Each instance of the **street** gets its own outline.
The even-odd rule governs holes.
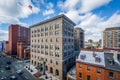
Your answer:
[[[24,70],[24,66],[27,64],[29,64],[29,62],[20,61],[16,62],[11,59],[10,57],[6,56],[5,56],[2,54],[0,54],[0,80],[10,80],[11,77],[14,76],[18,79],[15,80],[36,80],[25,68]],[[22,74],[21,75],[16,72],[19,70],[23,71],[22,72]],[[10,69],[6,68],[6,66],[10,67]],[[6,79],[1,79],[4,78]],[[9,63],[10,62],[12,63]]]

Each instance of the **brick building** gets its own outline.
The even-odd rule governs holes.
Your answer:
[[[103,33],[103,47],[108,48],[120,48],[120,27],[112,27],[110,28],[106,28]]]
[[[120,80],[120,54],[119,50],[101,49],[82,49],[79,55],[77,60],[76,61],[76,79],[79,80]]]
[[[4,43],[4,50],[5,54],[9,54],[9,43],[10,42],[6,41]]]
[[[29,59],[30,58],[30,47],[29,47],[30,46],[30,44],[26,44],[22,42],[19,42],[17,43],[17,56],[18,56],[18,59]],[[29,48],[28,48],[29,47]],[[27,49],[26,49],[27,48]]]
[[[17,54],[17,43],[20,42],[21,42],[25,44],[30,44],[30,29],[16,24],[17,25],[13,25],[13,24],[9,26],[9,48],[10,54]]]

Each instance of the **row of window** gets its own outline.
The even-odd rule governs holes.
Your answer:
[[[101,69],[98,68],[96,72],[99,74],[101,74]],[[91,67],[89,66],[87,66],[87,70],[90,71],[91,69]],[[79,68],[82,68],[82,65],[80,63]]]
[[[109,77],[112,78],[114,77],[114,73],[113,72],[109,72]],[[96,73],[101,74],[101,69],[99,67],[96,71]],[[87,71],[90,71],[91,69],[91,67],[89,66],[87,66]],[[82,78],[82,73],[79,73],[79,77]],[[80,70],[82,67],[81,63],[79,66]],[[99,78],[95,80],[100,80],[100,78]],[[92,79],[88,79],[86,80],[90,80]]]
[[[114,78],[114,73],[113,72],[109,72],[109,78]],[[87,75],[87,80],[92,80],[90,75]],[[82,78],[82,73],[79,73],[79,78]],[[98,80],[102,80],[99,78],[95,79]]]
[[[41,50],[35,51],[37,50],[33,50],[31,51],[37,53],[41,54],[39,53],[52,56],[59,57],[60,57],[60,53],[59,52],[55,52],[55,53],[52,51],[51,50],[48,54],[48,50],[43,51],[45,50],[43,50],[39,51]]]
[[[48,27],[42,27],[36,30],[32,30],[32,33],[34,33],[46,31],[55,29],[59,29],[59,24],[57,23],[58,24],[53,25],[55,26],[51,25]]]
[[[43,44],[39,45],[33,45],[30,47],[34,48],[38,48],[45,49],[43,48],[47,49],[48,49],[48,48],[53,50],[54,49],[54,45],[52,44],[48,45],[44,45]],[[55,45],[55,50],[59,50],[60,48],[60,46],[59,45]]]
[[[33,40],[32,38],[32,42],[40,42],[40,41],[41,40],[41,42],[48,42],[50,42],[48,41],[53,42],[54,39],[50,38],[51,39],[46,38],[48,39],[41,39],[36,40],[37,39]],[[67,43],[73,43],[74,41],[74,39],[66,38],[64,38],[63,41],[65,43],[69,42]],[[59,38],[56,38],[55,41],[58,42],[59,42]]]
[[[31,37],[40,37],[47,36],[50,35],[48,36],[56,35],[57,36],[61,33],[58,31],[54,31],[56,32],[51,31],[49,32],[48,32],[37,34],[32,35]]]
[[[41,39],[41,42],[45,42],[43,41],[48,42],[48,40],[50,40],[50,42],[54,42],[53,41],[52,37],[51,39]],[[59,38],[55,38],[57,39],[54,41],[59,42]],[[35,40],[32,40],[32,42],[37,42],[36,38]],[[40,42],[40,39],[38,39],[38,42]]]

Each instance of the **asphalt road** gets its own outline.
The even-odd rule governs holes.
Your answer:
[[[5,55],[0,54],[0,80],[1,80],[2,77],[6,77],[6,79],[4,80],[10,80],[11,75],[12,76],[16,76],[17,78],[17,80],[37,80],[25,69],[24,68],[25,65],[29,63],[23,62],[15,62],[9,57],[3,56]],[[19,73],[18,75],[16,71],[18,71],[18,70],[22,70],[23,74],[19,75]],[[10,70],[6,70],[5,68],[6,66],[10,66],[11,69]],[[10,64],[10,65],[5,62],[9,61],[13,64]]]

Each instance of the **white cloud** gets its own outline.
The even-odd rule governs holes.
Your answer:
[[[52,9],[48,9],[50,10],[45,10],[43,13],[44,16],[52,14],[54,14],[54,10]]]
[[[8,31],[2,30],[0,30],[0,41],[7,40],[8,40]]]
[[[99,16],[95,14],[89,13],[90,15],[86,18],[80,21],[82,22],[76,26],[83,28],[85,31],[85,33],[86,37],[85,35],[86,40],[92,38],[90,39],[97,40],[98,40],[102,38],[102,34],[105,29],[105,28],[110,27],[120,27],[120,13],[119,12],[115,12],[111,17],[106,20],[103,18],[102,18]]]
[[[46,5],[46,10],[43,11],[43,15],[45,16],[50,15],[55,13],[53,12],[55,12],[53,8],[54,6],[51,2],[47,4]]]
[[[108,4],[111,0],[80,0],[81,2],[81,6],[79,11],[81,12],[79,13],[84,13],[89,12],[104,5]]]
[[[110,0],[67,0],[64,2],[60,1],[58,2],[58,6],[63,10],[65,11],[76,10],[80,13],[87,13],[102,6],[107,4],[112,1]]]
[[[90,39],[97,40],[98,40],[103,37],[100,36],[102,36],[102,32],[108,25],[109,27],[112,26],[110,23],[117,25],[120,23],[119,20],[120,22],[119,18],[118,18],[116,17],[120,17],[119,16],[119,14],[117,13],[113,14],[108,20],[105,20],[104,17],[102,19],[101,17],[97,15],[92,13],[92,11],[102,6],[106,5],[112,1],[110,0],[66,0],[65,2],[59,1],[58,4],[59,8],[63,11],[60,13],[64,13],[67,16],[77,24],[76,26],[83,28],[85,31],[85,38],[86,40],[92,38]],[[115,17],[117,18],[118,19],[116,19],[117,21],[115,21],[114,17],[115,18]]]
[[[0,3],[0,23],[21,23],[19,20],[19,18],[25,18],[29,16],[30,14],[34,14],[39,12],[40,10],[40,9],[36,7],[32,4],[30,0],[1,0]],[[28,7],[29,5],[33,5],[32,6],[33,9],[31,11]]]

